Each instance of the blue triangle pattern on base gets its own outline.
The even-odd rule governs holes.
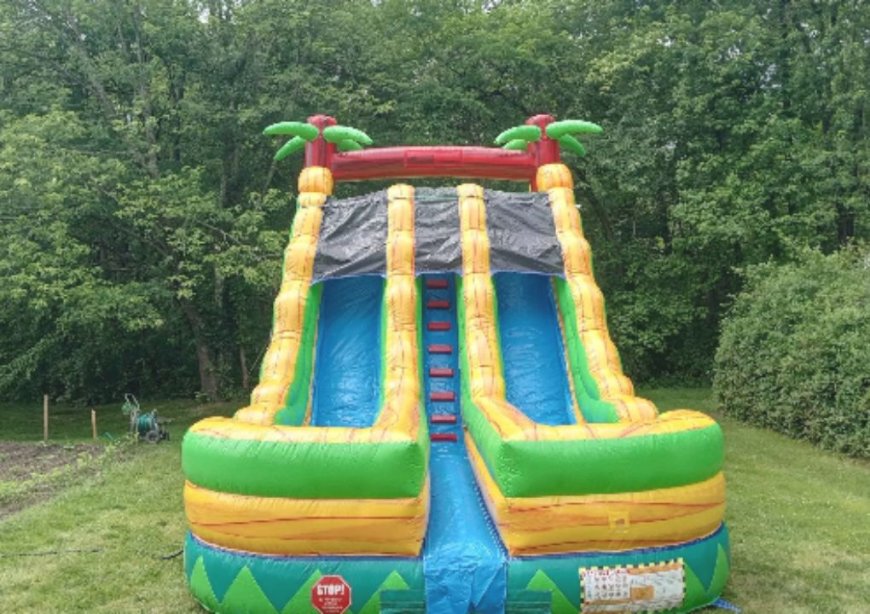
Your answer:
[[[392,573],[397,573],[410,589],[423,591],[422,559],[405,557],[289,557],[251,554],[215,547],[188,533],[185,549],[185,570],[189,579],[197,557],[202,557],[210,584],[218,602],[223,601],[229,588],[242,570],[246,568],[254,577],[258,586],[277,611],[281,611],[315,573],[343,576],[353,589],[353,609],[359,608],[368,602]]]

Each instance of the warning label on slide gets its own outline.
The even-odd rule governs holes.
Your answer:
[[[321,614],[342,614],[351,607],[351,587],[341,576],[335,575],[322,576],[312,587],[311,594],[311,605]]]
[[[650,565],[581,568],[579,572],[581,587],[581,612],[590,613],[658,611],[676,608],[682,604],[685,592],[685,583],[683,559]]]

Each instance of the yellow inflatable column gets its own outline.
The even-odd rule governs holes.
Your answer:
[[[303,324],[310,288],[323,213],[322,207],[333,190],[333,178],[329,169],[322,167],[307,167],[299,175],[297,203],[298,207],[292,227],[290,240],[284,254],[284,265],[280,290],[274,304],[274,321],[270,344],[264,356],[260,380],[252,394],[250,405],[238,411],[234,417],[242,421],[265,425],[273,424],[277,412],[283,407],[286,395],[292,383],[302,338]]]
[[[505,401],[505,386],[495,321],[495,293],[490,272],[490,244],[487,232],[484,196],[482,187],[472,184],[464,184],[458,187],[462,258],[462,299],[465,317],[465,349],[468,366],[468,379],[471,399],[503,437],[522,437],[522,426],[531,426],[531,422],[518,410]]]
[[[574,200],[573,181],[570,171],[564,164],[547,164],[538,169],[536,180],[539,191],[548,192],[558,240],[562,248],[565,279],[576,307],[577,327],[587,359],[589,370],[597,384],[601,399],[613,404],[620,420],[634,421],[654,418],[658,412],[650,401],[634,396],[633,384],[623,373],[617,350],[610,337],[606,321],[603,294],[594,279],[591,262],[591,248],[583,233],[581,219]]]
[[[419,408],[421,395],[417,315],[418,298],[415,274],[414,189],[408,185],[398,184],[388,189],[388,235],[386,249],[386,273],[385,296],[386,300],[385,341],[384,405],[376,425],[378,429],[389,430],[395,429],[416,434],[420,424]],[[414,423],[405,424],[409,419]]]
[[[383,555],[418,556],[423,543],[428,515],[429,488],[428,479],[416,497],[387,499],[348,499],[264,497],[217,492],[186,482],[184,495],[185,509],[193,533],[208,543],[237,550],[275,555],[311,556],[316,555]],[[414,189],[407,185],[396,185],[388,191],[387,275],[385,288],[384,341],[385,360],[383,406],[374,428],[361,429],[329,427],[276,427],[265,429],[271,437],[291,445],[306,433],[320,436],[324,445],[373,443],[419,439],[424,425],[421,419],[420,367],[417,322],[418,297],[414,261]],[[323,205],[328,189],[317,193],[303,193],[286,256],[282,290],[276,301],[275,327],[269,352],[275,356],[257,390],[279,390],[272,382],[288,387],[297,350],[305,301],[310,283]],[[255,390],[253,404],[238,413],[252,421],[267,420],[282,403],[282,397],[258,397]],[[222,427],[206,426],[213,431],[222,428],[226,434],[251,434],[230,421],[219,419]],[[312,186],[310,176],[299,184]],[[287,338],[296,345],[282,345]],[[316,185],[331,188],[331,182]]]

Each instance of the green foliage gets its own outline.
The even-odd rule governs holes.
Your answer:
[[[807,1],[780,3],[742,1],[725,3],[645,3],[641,8],[610,1],[563,13],[567,29],[578,29],[580,23],[595,22],[578,63],[587,67],[575,107],[558,114],[592,117],[607,129],[581,170],[580,197],[610,314],[619,320],[612,328],[618,348],[632,347],[640,334],[656,340],[642,351],[622,350],[632,373],[647,379],[667,376],[702,377],[710,373],[720,316],[742,283],[734,269],[769,260],[787,260],[807,247],[833,251],[853,236],[867,237],[868,192],[866,165],[870,148],[865,117],[870,93],[859,74],[870,67],[870,50],[861,40],[870,17],[870,6],[854,1],[823,6]],[[648,320],[659,309],[663,317]]]
[[[758,266],[749,270],[747,287],[735,302],[723,325],[721,341],[716,357],[715,390],[725,411],[744,420],[816,443],[822,447],[858,456],[870,456],[870,317],[870,251],[853,249],[831,256],[810,253],[798,264]]]
[[[479,144],[535,113],[591,118],[606,128],[591,157],[569,157],[616,343],[630,374],[641,379],[710,377],[720,317],[744,282],[735,271],[754,263],[791,260],[808,247],[832,253],[855,237],[869,239],[870,139],[867,125],[870,5],[854,0],[833,3],[736,1],[717,4],[572,0],[492,3],[474,0],[401,2],[266,0],[255,2],[12,0],[0,4],[0,289],[0,396],[30,399],[42,393],[88,400],[113,398],[120,392],[222,395],[246,385],[267,337],[282,251],[293,212],[291,193],[301,161],[275,165],[260,130],[278,121],[274,134],[314,139],[308,124],[279,121],[325,113],[364,127],[383,144]],[[340,132],[339,151],[353,151],[367,142]],[[373,188],[362,184],[339,186],[341,196]]]

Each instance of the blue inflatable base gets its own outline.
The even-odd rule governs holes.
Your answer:
[[[615,552],[595,552],[505,559],[507,584],[501,603],[469,604],[468,609],[455,603],[447,608],[442,600],[435,604],[427,603],[423,558],[385,557],[288,557],[257,555],[215,547],[188,534],[185,550],[185,572],[192,591],[201,604],[209,611],[296,614],[317,613],[311,602],[312,589],[324,575],[340,575],[352,589],[350,614],[361,614],[426,612],[432,614],[450,614],[512,612],[565,614],[578,612],[581,598],[579,568],[653,564],[683,559],[685,575],[685,596],[680,613],[713,604],[719,597],[729,573],[728,531],[723,524],[716,532],[704,538],[668,547]]]

